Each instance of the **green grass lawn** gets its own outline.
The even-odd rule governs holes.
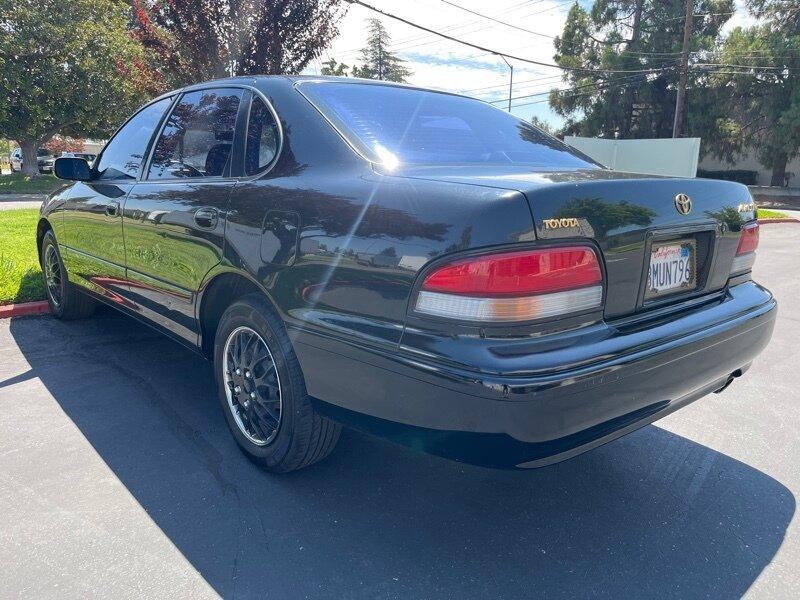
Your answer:
[[[36,239],[36,228],[38,220],[38,210],[34,209],[0,210],[0,305],[45,299],[45,290],[37,256]]]
[[[766,209],[758,208],[758,218],[787,218],[788,215],[779,211],[772,210]]]
[[[30,178],[19,173],[0,175],[0,194],[48,194],[66,183],[52,175],[44,174],[34,178]]]

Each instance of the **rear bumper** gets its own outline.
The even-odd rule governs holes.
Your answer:
[[[777,305],[769,292],[751,281],[730,289],[724,299],[661,322],[631,327],[601,324],[556,340],[544,339],[515,346],[501,340],[471,340],[485,346],[483,355],[473,345],[463,343],[464,361],[442,361],[406,348],[390,353],[298,332],[295,347],[306,377],[309,393],[320,401],[319,408],[334,419],[425,451],[467,462],[489,466],[533,468],[563,460],[607,442],[647,424],[725,385],[732,374],[740,374],[766,346],[773,332]]]

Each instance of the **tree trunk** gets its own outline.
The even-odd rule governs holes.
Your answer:
[[[770,185],[773,186],[784,187],[786,184],[786,169],[788,161],[788,156],[784,155],[777,158],[776,162],[773,164],[771,181]]]
[[[39,145],[36,141],[28,140],[18,140],[22,153],[23,162],[21,171],[23,175],[31,177],[37,177],[40,175],[38,167],[37,152]]]

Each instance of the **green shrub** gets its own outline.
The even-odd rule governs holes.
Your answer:
[[[747,185],[757,185],[758,177],[758,172],[750,170],[737,170],[698,170],[697,175],[700,178],[715,179],[738,182]]]

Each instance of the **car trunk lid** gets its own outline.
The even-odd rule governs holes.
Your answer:
[[[557,241],[585,238],[597,244],[603,255],[606,272],[605,316],[610,318],[623,316],[681,300],[720,291],[726,287],[742,224],[755,217],[753,201],[746,187],[736,183],[712,180],[659,177],[615,172],[601,169],[555,172],[534,172],[518,167],[441,168],[428,167],[411,169],[395,175],[517,190],[527,198],[535,225],[537,239]],[[669,250],[691,246],[694,252],[695,286],[690,288],[682,288],[654,297],[646,292],[652,252],[661,246]]]

